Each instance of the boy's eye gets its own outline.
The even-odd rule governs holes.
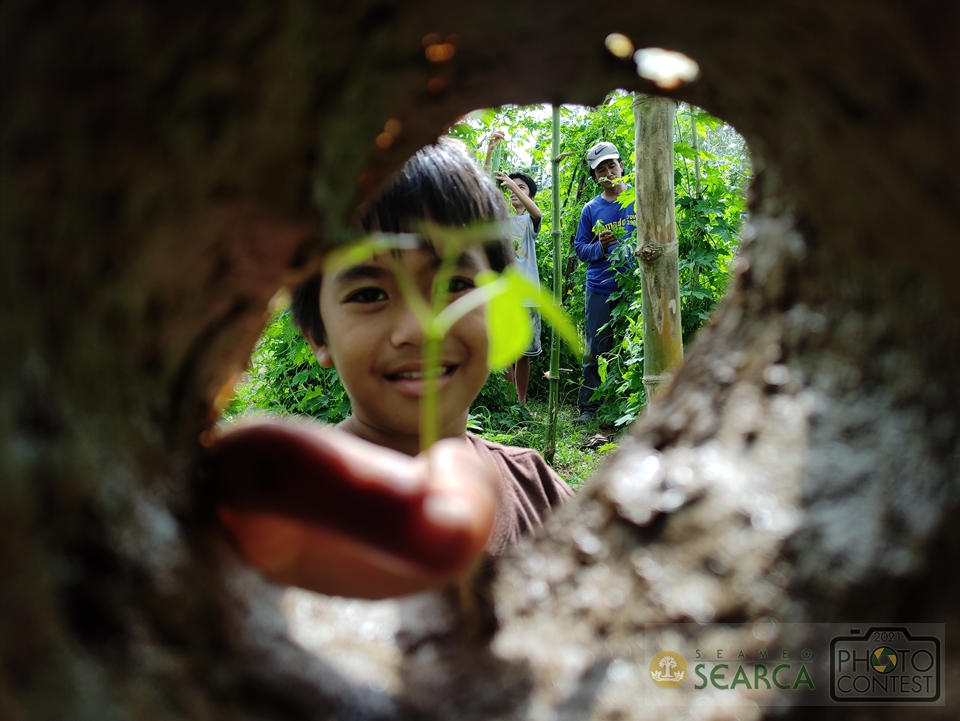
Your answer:
[[[450,280],[448,288],[448,293],[453,294],[461,293],[475,288],[475,283],[471,279],[463,277],[455,277]]]
[[[383,289],[375,287],[365,287],[353,292],[346,298],[344,302],[351,303],[355,303],[368,304],[387,300],[387,295]]]

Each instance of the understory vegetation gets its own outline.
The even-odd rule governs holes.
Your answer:
[[[689,343],[724,294],[746,209],[744,194],[751,175],[746,145],[733,128],[698,108],[683,105],[678,109],[674,137],[674,173],[684,345]],[[572,426],[581,374],[579,360],[565,345],[561,351],[561,407],[554,466],[574,487],[580,484],[610,449],[617,434],[641,413],[647,398],[642,384],[643,352],[639,272],[624,281],[613,321],[616,346],[600,363],[602,384],[598,392],[603,403],[592,424]],[[288,309],[280,309],[269,323],[256,347],[249,367],[223,416],[229,421],[251,412],[307,415],[327,423],[336,423],[350,415],[350,404],[335,370],[321,368],[291,322]],[[601,141],[613,142],[621,152],[630,185],[634,159],[633,95],[615,90],[600,107],[563,106],[561,114],[560,210],[562,251],[563,305],[582,332],[585,268],[573,252],[573,240],[582,207],[602,190],[590,177],[585,161],[586,149]],[[539,268],[544,288],[552,285],[551,122],[548,106],[507,107],[477,112],[451,128],[450,134],[462,140],[482,163],[489,135],[496,129],[507,133],[500,168],[505,172],[516,170],[528,173],[539,187],[535,200],[544,215],[537,242]],[[469,430],[503,444],[545,449],[546,433],[550,331],[545,324],[542,337],[544,352],[532,360],[527,410],[518,403],[514,387],[498,373],[493,373],[470,410]]]

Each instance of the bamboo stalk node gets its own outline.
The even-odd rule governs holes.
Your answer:
[[[645,374],[642,380],[643,385],[647,393],[647,399],[648,405],[673,379],[673,373],[667,373],[665,374]]]

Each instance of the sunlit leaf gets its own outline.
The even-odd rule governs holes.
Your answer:
[[[470,247],[475,247],[495,241],[500,238],[511,237],[512,227],[509,221],[499,222],[486,222],[474,223],[467,226],[457,227],[444,226],[431,221],[424,221],[416,225],[416,230],[426,239],[442,248],[445,253],[460,253]]]
[[[505,269],[503,276],[509,278],[513,285],[519,289],[524,299],[528,299],[538,304],[538,309],[543,320],[556,330],[558,334],[575,355],[579,357],[583,355],[583,347],[579,334],[570,317],[562,308],[554,303],[552,294],[534,284],[517,269],[512,267]]]
[[[433,320],[431,326],[431,332],[441,335],[446,334],[455,323],[466,314],[486,303],[490,302],[494,296],[502,292],[506,286],[489,283],[462,296],[442,310]]]
[[[371,234],[355,243],[348,244],[332,251],[327,255],[324,265],[324,275],[332,276],[347,268],[357,265],[378,255],[396,250],[416,249],[420,243],[420,238],[417,234],[399,233]]]
[[[505,273],[500,277],[492,271],[485,271],[477,275],[476,281],[479,287],[493,286],[487,309],[486,320],[488,335],[488,361],[491,368],[505,368],[518,359],[529,346],[533,334],[533,330],[529,312],[523,303],[525,296],[523,286],[511,281],[512,276]]]

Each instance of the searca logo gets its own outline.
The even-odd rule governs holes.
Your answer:
[[[790,652],[783,650],[779,659],[770,661],[767,651],[759,651],[757,659],[747,659],[742,650],[736,658],[727,661],[723,660],[723,650],[716,650],[717,660],[706,659],[702,650],[696,649],[696,658],[702,660],[693,664],[694,690],[702,690],[710,687],[717,690],[755,690],[759,689],[802,690],[816,690],[816,686],[807,664],[813,653],[806,649],[799,654],[803,660],[790,660]],[[687,661],[678,651],[666,650],[654,655],[649,667],[652,682],[663,688],[677,688],[688,678],[689,671]]]
[[[651,678],[655,684],[663,688],[674,688],[678,686],[686,679],[688,670],[687,664],[683,656],[675,651],[665,650],[655,655],[651,661],[649,666]]]

